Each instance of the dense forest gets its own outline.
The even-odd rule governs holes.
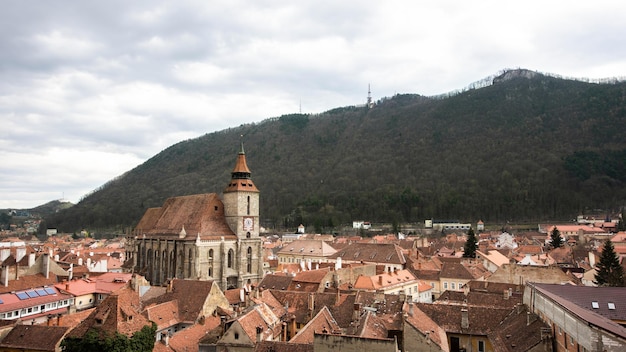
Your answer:
[[[300,223],[326,231],[356,219],[377,222],[421,222],[429,218],[475,222],[480,219],[493,223],[572,219],[579,213],[594,209],[619,209],[626,201],[626,82],[591,83],[554,77],[516,69],[494,79],[491,85],[437,98],[405,93],[379,100],[373,107],[357,106],[339,108],[315,115],[293,114],[232,128],[175,144],[85,197],[76,205],[47,217],[46,225],[69,233],[85,228],[95,231],[122,231],[135,225],[148,207],[160,207],[167,197],[208,192],[221,193],[228,182],[242,139],[253,180],[261,192],[261,218],[265,227],[294,229]]]

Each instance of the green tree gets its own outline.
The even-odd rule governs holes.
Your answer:
[[[92,328],[82,337],[68,337],[63,340],[61,344],[62,351],[67,352],[88,352],[92,351],[115,352],[149,352],[153,350],[155,341],[155,335],[157,327],[154,321],[150,326],[146,325],[139,331],[133,334],[131,338],[118,332],[111,336],[100,336],[98,330]]]
[[[474,232],[472,228],[470,228],[467,234],[467,239],[464,246],[464,250],[463,257],[470,258],[474,258],[476,257],[476,253],[478,241]]]
[[[556,226],[555,226],[551,232],[550,241],[553,248],[559,248],[563,246],[564,241],[560,234],[560,232]]]
[[[610,286],[621,287],[626,286],[626,283],[624,279],[624,270],[620,263],[615,251],[612,241],[609,238],[605,243],[599,262],[596,266],[596,273],[593,282],[599,286]]]

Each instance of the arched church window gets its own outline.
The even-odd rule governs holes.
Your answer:
[[[208,264],[208,276],[211,277],[213,276],[213,258],[214,253],[213,249],[209,249],[208,256],[209,263]]]
[[[227,266],[228,268],[232,268],[233,266],[233,251],[231,248],[228,252],[227,259]]]
[[[247,215],[250,215],[250,196],[248,196],[247,199]]]
[[[250,273],[252,272],[252,248],[250,247],[248,247],[247,252],[247,272]]]

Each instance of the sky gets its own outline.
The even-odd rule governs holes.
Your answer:
[[[175,143],[216,131],[291,113],[319,113],[338,107],[365,104],[370,85],[373,100],[404,93],[431,96],[459,90],[505,69],[520,68],[572,78],[597,79],[626,77],[626,1],[507,1],[500,0],[378,1],[289,1],[267,0],[243,1],[170,1],[152,0],[66,1],[0,0],[0,209],[28,209],[55,200],[75,202]]]

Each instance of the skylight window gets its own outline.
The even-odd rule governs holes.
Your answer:
[[[52,295],[56,294],[56,292],[53,288],[47,287],[43,289],[50,295]]]
[[[21,300],[25,300],[29,298],[27,294],[24,292],[20,292],[16,293],[17,297]]]
[[[597,309],[599,308],[599,303],[596,301],[592,301],[592,308]]]
[[[613,310],[615,310],[615,304],[612,302],[608,302],[608,309]]]

